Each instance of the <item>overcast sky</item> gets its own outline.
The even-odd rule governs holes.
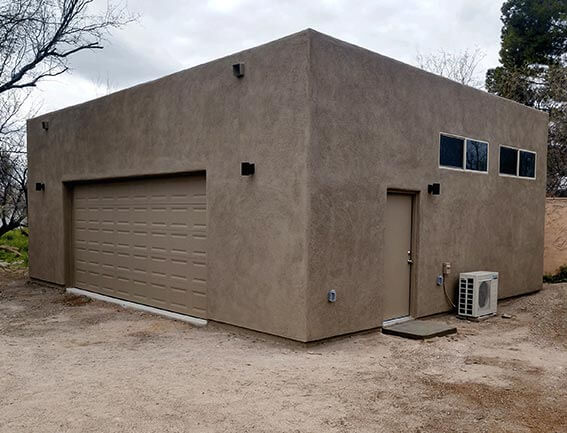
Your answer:
[[[441,49],[451,51],[480,48],[487,54],[482,64],[482,74],[487,68],[497,66],[501,24],[500,19],[501,0],[239,0],[128,0],[128,10],[141,16],[138,21],[112,33],[104,50],[77,54],[71,61],[72,73],[43,83],[35,94],[42,102],[41,112],[47,112],[105,95],[109,89],[117,90],[137,84],[285,36],[309,27],[346,41],[414,65],[417,52],[427,54]]]

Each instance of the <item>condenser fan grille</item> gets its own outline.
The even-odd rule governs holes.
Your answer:
[[[490,285],[488,281],[482,281],[479,287],[478,298],[478,304],[479,308],[484,308],[488,305],[490,294]]]

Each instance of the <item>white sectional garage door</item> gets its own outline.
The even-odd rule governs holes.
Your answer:
[[[159,178],[75,185],[73,197],[73,229],[72,237],[75,286],[90,291],[193,316],[206,318],[207,306],[207,248],[206,185],[204,176],[182,176],[171,178]]]

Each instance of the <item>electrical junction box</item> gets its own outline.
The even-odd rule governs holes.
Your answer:
[[[327,295],[327,300],[332,303],[336,302],[336,291],[334,290],[330,290]]]

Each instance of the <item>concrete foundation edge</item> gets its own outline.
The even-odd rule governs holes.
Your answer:
[[[201,327],[207,325],[208,321],[204,319],[198,318],[191,316],[172,312],[128,301],[123,300],[77,288],[66,288],[66,292],[72,294],[80,296],[85,296],[95,300],[112,303],[120,306],[163,316],[172,319],[186,322],[198,327]]]

